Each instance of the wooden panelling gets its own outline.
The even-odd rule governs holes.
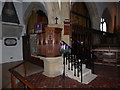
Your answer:
[[[91,22],[90,20],[89,13],[86,7],[85,3],[81,2],[77,2],[73,4],[71,10],[70,17],[71,19],[71,23],[74,24],[80,25],[86,27],[90,27],[91,25],[90,21]]]
[[[59,47],[60,47],[60,43],[59,43],[61,39],[61,30],[63,29],[59,28],[47,27],[45,28],[44,29],[44,33],[37,34],[37,42],[40,42],[38,43],[37,44],[37,48],[38,50],[37,55],[48,57],[60,56]]]
[[[97,62],[106,63],[104,62],[112,63],[119,64],[120,60],[120,55],[119,57],[120,53],[120,47],[119,49],[114,47],[115,48],[108,49],[108,47],[98,47],[100,48],[92,49],[93,52],[93,56],[94,54],[97,58],[96,57],[96,62]]]
[[[27,34],[35,33],[34,28],[35,30],[35,24],[40,23],[44,24],[42,25],[44,26],[48,24],[47,16],[41,11],[37,13],[38,12],[32,11],[30,16],[28,20],[27,29]]]
[[[30,48],[30,39],[29,35],[27,36],[23,36],[23,59],[26,60],[30,60],[31,55]]]
[[[70,20],[69,19],[65,19],[64,24],[64,35],[71,35],[71,31]]]

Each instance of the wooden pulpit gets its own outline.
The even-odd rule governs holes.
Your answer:
[[[59,50],[61,37],[61,33],[62,29],[61,28],[51,27],[45,27],[44,30],[44,32],[37,35],[37,43],[38,41],[37,45],[38,49],[38,54],[39,56],[50,57],[55,57],[60,56],[60,51]]]

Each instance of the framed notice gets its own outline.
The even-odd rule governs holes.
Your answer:
[[[39,23],[35,24],[35,33],[41,33],[42,31],[42,23]]]
[[[64,24],[64,35],[70,35],[71,34],[70,30],[71,32],[70,28],[71,30],[70,24],[70,20],[69,19],[65,19]]]

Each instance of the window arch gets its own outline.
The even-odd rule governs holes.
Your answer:
[[[100,30],[104,32],[107,32],[107,24],[105,18],[102,17],[101,20],[100,26]]]
[[[108,8],[105,8],[102,14],[102,17],[100,23],[100,30],[106,32],[111,32],[112,30],[112,22],[111,15]]]

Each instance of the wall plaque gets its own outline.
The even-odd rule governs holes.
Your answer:
[[[64,24],[64,35],[70,35],[71,34],[71,30],[70,21],[69,19],[65,19]]]
[[[15,38],[7,38],[4,40],[4,44],[7,46],[15,46],[17,43],[17,39]]]

